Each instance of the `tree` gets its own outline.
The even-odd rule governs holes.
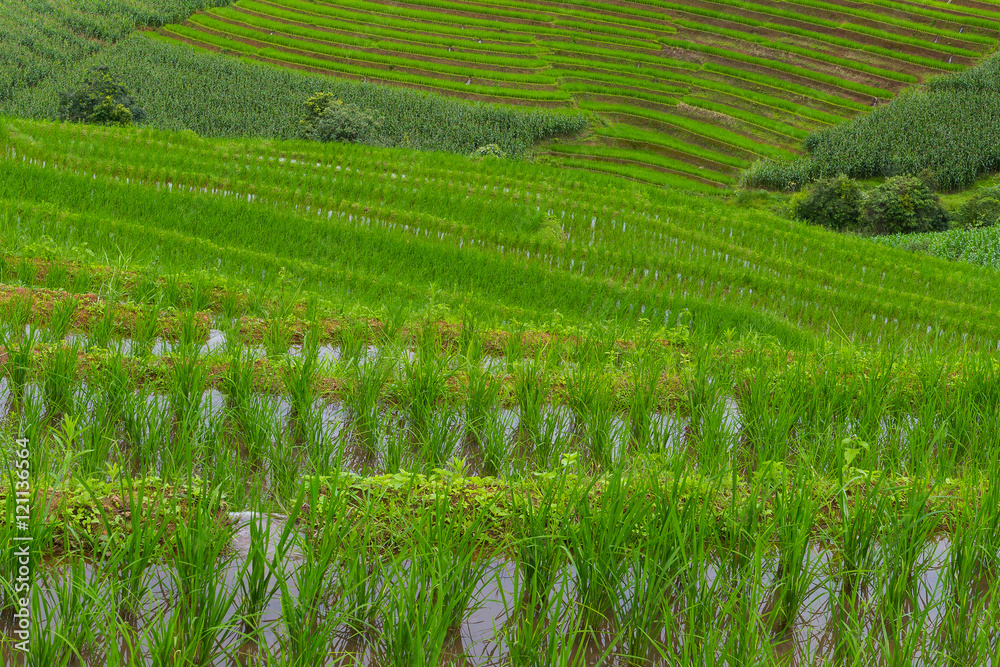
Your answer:
[[[857,228],[861,212],[862,196],[860,188],[856,181],[840,174],[837,178],[820,179],[807,191],[796,196],[793,201],[793,213],[796,218],[815,224],[819,224],[836,231],[852,230]]]
[[[862,208],[862,221],[867,231],[878,235],[887,234],[941,231],[948,229],[948,217],[941,205],[938,196],[928,188],[926,183],[919,178],[911,176],[898,176],[889,179],[868,193]]]
[[[346,104],[341,100],[335,99],[331,93],[316,93],[305,102],[306,113],[299,123],[302,135],[306,138],[322,142],[337,141],[375,143],[382,126],[381,120],[355,104]]]
[[[107,67],[97,67],[90,70],[80,90],[60,93],[60,119],[69,121],[124,126],[143,121],[146,116],[145,111],[137,105],[123,85],[114,79]]]

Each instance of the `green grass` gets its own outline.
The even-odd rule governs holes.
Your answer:
[[[424,0],[404,4],[240,0],[147,35],[125,36],[134,27],[184,19],[193,7],[166,5],[153,15],[112,4],[96,45],[83,43],[95,7],[55,4],[65,44],[46,47],[54,58],[0,102],[0,321],[0,617],[21,605],[11,547],[31,535],[31,648],[25,664],[68,665],[81,655],[99,655],[108,665],[212,664],[248,650],[267,666],[317,664],[329,659],[379,665],[788,664],[788,646],[809,664],[987,664],[996,647],[1000,506],[999,297],[992,230],[872,239],[835,234],[782,217],[728,187],[758,157],[776,174],[805,137],[818,159],[884,130],[883,119],[918,152],[903,122],[922,93],[902,93],[886,110],[850,119],[935,70],[958,70],[995,47],[1000,15],[984,7],[880,0],[856,7],[807,0],[775,6],[735,0],[707,4]],[[109,66],[149,111],[149,126],[122,129],[51,122],[60,93],[100,63]],[[303,99],[323,89],[384,116],[387,146],[319,144],[295,138]],[[931,154],[944,173],[981,175],[989,166],[989,133]],[[990,62],[925,84],[931,95],[987,95]],[[797,643],[815,612],[829,619],[829,643]],[[985,121],[937,109],[935,118],[960,134]],[[522,159],[471,158],[469,152],[488,142]],[[10,633],[0,628],[2,661],[20,665]],[[25,495],[21,481],[33,490],[26,526],[12,521]],[[29,23],[36,6],[17,3],[0,10]],[[176,43],[178,35],[230,51],[223,55]],[[242,528],[226,519],[234,510],[258,517]],[[338,79],[342,75],[383,79],[392,86]],[[788,55],[788,62],[762,57],[761,47]],[[296,64],[325,69],[318,76],[288,68]],[[784,179],[810,176],[800,162]]]
[[[0,192],[8,220],[20,217],[22,234],[47,234],[58,245],[87,243],[100,254],[124,247],[147,261],[157,260],[175,267],[218,265],[240,277],[291,270],[310,289],[334,289],[350,300],[377,303],[388,294],[412,303],[423,298],[425,283],[436,282],[451,305],[472,297],[521,318],[548,322],[556,311],[575,325],[600,314],[663,322],[687,307],[707,330],[759,328],[790,342],[803,332],[825,338],[829,330],[866,338],[926,336],[976,335],[994,341],[1000,338],[987,312],[998,299],[990,279],[970,268],[880,250],[866,240],[837,238],[813,228],[778,221],[770,215],[660,192],[642,185],[534,166],[365,148],[323,148],[302,144],[249,143],[245,149],[265,159],[219,162],[211,153],[229,154],[236,144],[210,144],[189,135],[161,135],[151,131],[112,133],[101,129],[8,123],[8,142],[17,155],[59,166],[59,170],[13,161],[3,163],[8,184]],[[168,190],[129,185],[106,176],[210,189],[205,193],[190,192],[187,213],[171,214],[174,195]],[[97,133],[102,141],[81,143],[64,155],[58,144],[80,132]],[[233,197],[212,196],[212,189],[251,194],[258,199],[250,204]],[[158,153],[160,165],[149,164],[147,150],[168,140],[173,148]],[[426,178],[450,186],[410,189],[399,185]],[[329,166],[321,168],[278,162],[279,154]],[[82,169],[101,175],[97,192],[89,177],[68,172]],[[517,183],[548,183],[529,197]],[[468,189],[494,193],[488,198],[466,198]],[[622,196],[634,206],[626,211],[611,203]],[[330,181],[326,173],[337,166],[344,176]],[[860,261],[866,272],[845,271]],[[31,191],[18,184],[30,174]],[[901,271],[900,261],[918,264]]]

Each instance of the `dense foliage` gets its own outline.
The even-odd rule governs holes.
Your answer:
[[[991,227],[1000,222],[1000,186],[993,186],[976,193],[960,207],[956,215],[956,221],[960,227],[971,228]]]
[[[922,169],[933,168],[941,188],[949,190],[969,185],[985,173],[1000,169],[1000,73],[1000,54],[972,69],[929,80],[927,84],[846,123],[811,135],[805,144],[809,152],[806,157],[783,161],[769,160],[756,163],[743,174],[744,185],[795,190],[810,180],[843,173],[854,178],[883,177],[918,174]]]
[[[0,4],[0,103],[8,99],[18,91],[36,85],[50,75],[57,74],[73,64],[98,52],[108,44],[125,38],[137,27],[158,26],[185,18],[193,12],[206,7],[226,5],[232,0],[6,0]]]
[[[155,41],[137,34],[63,75],[52,78],[1,107],[0,112],[37,118],[53,118],[58,116],[58,91],[75,87],[92,65],[103,65],[142,101],[148,116],[147,125],[170,130],[190,129],[201,135],[229,137],[248,136],[287,139],[299,137],[303,102],[320,89],[347,104],[353,104],[382,119],[381,142],[393,145],[466,154],[485,144],[496,143],[509,154],[520,157],[535,142],[549,136],[576,133],[587,125],[584,115],[566,110],[526,109],[464,101],[406,89],[334,79],[196,51],[182,44]]]
[[[97,67],[90,71],[85,79],[81,88],[75,91],[60,93],[60,119],[70,121],[125,126],[145,120],[145,112],[131,97],[125,87],[115,80],[105,67]]]
[[[861,223],[864,230],[877,235],[904,233],[914,233],[946,230],[948,226],[948,217],[941,205],[938,196],[928,188],[926,182],[916,177],[894,176],[865,194],[861,211]]]
[[[861,189],[856,181],[841,175],[835,178],[821,179],[806,192],[799,195],[793,200],[793,215],[798,219],[823,226],[836,231],[842,231],[856,228],[861,215],[862,197]]]
[[[322,142],[337,141],[367,143],[379,143],[381,129],[383,125],[381,117],[376,117],[355,104],[346,104],[329,93],[316,93],[305,102],[306,113],[300,123],[303,137]]]

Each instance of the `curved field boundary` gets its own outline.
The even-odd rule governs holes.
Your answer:
[[[230,6],[194,15],[186,26],[168,26],[161,35],[204,48],[289,67],[440,92],[474,99],[518,104],[571,105],[591,112],[616,126],[670,132],[669,147],[611,131],[603,135],[637,153],[649,146],[652,161],[668,157],[688,164],[675,172],[688,174],[706,167],[704,151],[730,155],[737,165],[756,155],[777,156],[794,152],[808,133],[852,117],[936,72],[960,70],[996,46],[1000,28],[1000,13],[980,4],[963,6],[934,3],[919,6],[888,0],[866,3],[835,0],[576,0],[570,2],[506,0],[488,3],[475,0],[340,0],[336,2],[293,0],[238,0]],[[565,144],[551,152],[570,155]],[[614,170],[623,174],[625,163],[618,161]],[[601,159],[593,150],[587,160]]]
[[[269,48],[257,48],[240,42],[179,26],[171,26],[162,30],[165,37],[180,37],[190,45],[221,52],[227,52],[265,62],[298,68],[313,72],[342,75],[356,79],[405,85],[429,91],[459,93],[465,98],[510,103],[551,103],[562,106],[571,98],[568,94],[555,90],[550,91],[524,90],[512,87],[493,88],[476,84],[463,84],[456,80],[423,77],[416,75],[398,74],[389,69],[378,69],[352,63],[327,60]]]
[[[304,143],[211,142],[183,135],[147,131],[126,133],[100,128],[18,123],[6,123],[0,143],[0,198],[16,202],[22,226],[48,234],[83,233],[96,249],[115,242],[147,248],[169,241],[200,265],[220,257],[223,266],[258,273],[287,267],[314,284],[337,285],[363,299],[392,293],[415,299],[422,281],[457,280],[503,308],[536,313],[555,308],[565,314],[614,307],[661,320],[685,304],[717,305],[716,317],[735,308],[755,308],[822,336],[840,330],[860,340],[957,339],[993,349],[1000,340],[995,314],[1000,298],[992,273],[913,255],[752,212],[641,186],[639,182],[671,186],[686,177],[627,162],[627,153],[605,152],[603,163],[572,155],[572,164],[627,177],[633,181],[529,164],[497,162],[495,170],[463,157]],[[201,213],[180,220],[174,213],[181,197]],[[85,203],[89,211],[86,222],[71,211]]]
[[[260,49],[276,49],[291,55],[322,59],[330,58],[337,62],[351,63],[358,62],[367,67],[388,68],[427,77],[451,77],[455,80],[463,80],[472,76],[491,79],[495,85],[509,86],[514,82],[521,90],[539,90],[552,89],[556,84],[556,79],[531,72],[507,72],[502,69],[487,70],[472,62],[463,66],[431,60],[388,55],[369,48],[355,49],[332,48],[324,44],[313,41],[304,42],[290,35],[253,29],[200,17],[194,17],[186,26],[206,36],[224,39],[227,46],[233,46],[235,42]]]

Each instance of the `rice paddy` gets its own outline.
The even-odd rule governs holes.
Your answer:
[[[45,2],[0,6],[0,506],[0,664],[36,667],[230,666],[512,667],[996,665],[1000,649],[1000,303],[992,227],[870,240],[788,220],[780,196],[729,191],[740,182],[795,190],[819,173],[846,171],[863,178],[934,166],[944,188],[970,184],[996,167],[989,109],[1000,13],[990,2],[958,1],[581,0],[550,2],[446,0],[204,0]],[[93,66],[105,66],[148,111],[148,125],[119,128],[53,122],[60,99]],[[365,145],[302,141],[300,119],[305,98],[321,90],[372,115],[381,133]]]
[[[4,452],[0,634],[5,663],[21,665],[415,665],[762,665],[989,664],[997,650],[997,568],[1000,557],[1000,375],[993,275],[989,270],[885,248],[707,197],[543,165],[402,150],[259,140],[213,140],[146,129],[114,129],[4,119],[0,139],[0,445]]]

